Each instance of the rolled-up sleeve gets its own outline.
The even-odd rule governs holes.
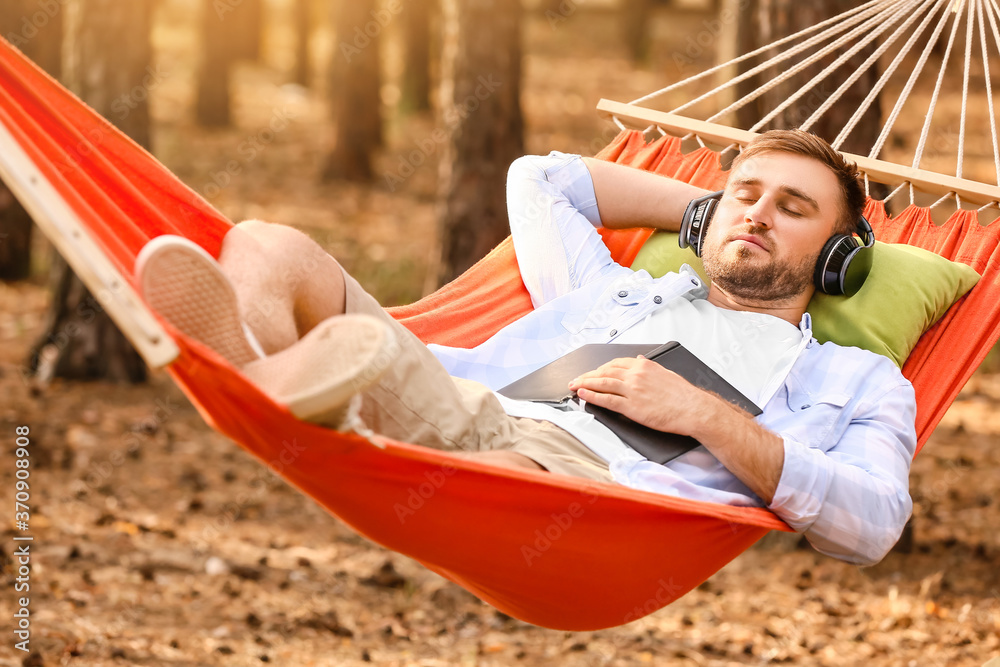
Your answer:
[[[547,156],[525,156],[514,161],[508,171],[507,186],[507,205],[512,237],[521,275],[535,307],[580,287],[603,275],[616,265],[596,229],[601,224],[593,182],[588,169],[579,156],[554,152]]]
[[[784,464],[778,487],[769,508],[796,531],[801,532],[818,551],[858,565],[871,565],[881,560],[897,541],[912,511],[912,503],[908,488],[908,475],[916,444],[914,422],[916,409],[912,386],[904,381],[870,399],[858,407],[844,433],[835,446],[825,451],[784,436]]]

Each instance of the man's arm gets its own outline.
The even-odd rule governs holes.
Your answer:
[[[913,507],[908,490],[909,465],[917,441],[914,429],[915,407],[912,386],[904,382],[888,382],[881,392],[874,392],[853,414],[849,425],[834,446],[826,451],[777,434],[761,426],[752,417],[718,397],[700,389],[656,363],[640,359],[617,359],[573,381],[570,385],[584,400],[619,412],[650,427],[694,437],[786,523],[805,536],[818,551],[860,565],[871,565],[882,559],[898,539]]]
[[[772,500],[780,480],[784,461],[784,445],[781,437],[757,424],[752,416],[716,395],[696,387],[680,376],[652,361],[640,357],[616,359],[591,372],[583,374],[569,385],[584,401],[619,412],[637,422],[658,430],[694,437],[718,458],[720,462],[767,504]]]
[[[596,229],[601,223],[590,173],[577,156],[554,153],[547,156],[524,156],[514,161],[508,170],[507,185],[507,207],[512,239],[522,279],[536,307],[580,287],[611,268],[615,264]]]
[[[507,204],[511,233],[522,278],[536,307],[589,282],[612,268],[614,263],[596,228],[623,228],[646,226],[676,231],[688,202],[708,191],[676,180],[604,161],[557,153],[546,156],[525,156],[514,161],[508,171]]]
[[[630,167],[592,158],[582,158],[591,175],[603,227],[615,229],[642,227],[649,227],[678,232],[681,219],[688,203],[693,199],[708,193],[709,191],[684,182]]]

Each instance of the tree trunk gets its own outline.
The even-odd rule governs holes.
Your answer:
[[[150,90],[158,83],[158,75],[151,66],[152,53],[150,44],[151,0],[130,0],[127,4],[116,0],[77,0],[74,25],[68,26],[67,37],[71,66],[65,81],[83,100],[147,149],[150,145],[148,99]],[[59,257],[52,267],[53,296],[44,332],[35,345],[28,363],[43,383],[54,375],[77,379],[107,379],[139,382],[145,380],[146,370],[141,358],[115,326],[107,314]]]
[[[294,0],[294,20],[296,32],[296,62],[294,78],[295,82],[304,87],[309,87],[311,83],[312,73],[310,54],[310,50],[312,26],[312,0]]]
[[[263,0],[242,0],[238,3],[230,2],[231,15],[222,15],[226,26],[216,25],[216,38],[223,36],[233,40],[233,55],[235,60],[245,60],[254,62],[260,60],[263,31]]]
[[[621,10],[623,23],[623,38],[626,44],[627,50],[633,61],[637,63],[645,62],[649,56],[651,41],[649,23],[651,19],[653,4],[652,0],[624,0],[623,6]]]
[[[225,28],[226,17],[234,10],[226,3],[219,4],[214,0],[204,0],[202,4],[201,25],[201,66],[198,72],[198,95],[195,104],[195,115],[199,124],[208,127],[225,127],[232,122],[229,94],[229,72],[237,57],[238,50],[236,40],[224,38],[228,32]]]
[[[81,380],[104,379],[137,383],[146,381],[146,368],[144,362],[128,341],[116,327],[102,307],[68,266],[62,257],[56,254],[52,264],[50,276],[52,303],[46,315],[45,332],[32,349],[28,365],[35,373],[37,382],[43,387],[53,377]]]
[[[450,133],[448,153],[444,162],[443,185],[442,253],[439,280],[447,282],[463,272],[505,238],[509,232],[505,199],[505,176],[510,163],[523,153],[523,121],[520,103],[521,62],[520,3],[506,0],[446,0],[444,4],[446,31],[452,41],[446,45],[443,78],[450,86],[449,105],[443,109],[444,122]]]
[[[331,74],[332,109],[336,124],[335,144],[326,164],[323,174],[324,180],[343,179],[357,181],[367,181],[373,178],[372,155],[382,143],[382,135],[380,95],[381,81],[379,54],[380,35],[385,26],[402,10],[402,0],[390,0],[376,8],[374,0],[340,1],[336,17],[337,43],[332,55]]]
[[[31,257],[32,219],[7,187],[0,183],[0,281],[14,281],[27,279],[30,275]]]
[[[75,25],[71,26],[68,41],[73,67],[66,73],[65,82],[81,99],[147,150],[151,148],[148,94],[159,83],[161,74],[152,67],[151,20],[153,0],[131,0],[127,3],[111,0],[76,0],[79,7]]]
[[[750,0],[741,4],[739,39],[740,52],[744,53],[817,23],[861,4],[860,0],[832,0],[822,3],[806,3],[793,0]],[[874,52],[876,44],[869,44],[762,129],[798,127]],[[834,140],[879,78],[876,66],[867,70],[809,130],[829,141]],[[747,129],[789,97],[810,79],[850,47],[843,47],[790,79],[737,112],[739,126]],[[839,149],[844,151],[867,154],[879,134],[881,122],[879,103],[877,98]],[[739,84],[739,96],[744,95],[792,65],[782,64]],[[762,61],[763,57],[741,63],[741,74]]]
[[[210,127],[222,127],[231,124],[230,75],[233,64],[240,58],[257,58],[260,35],[260,9],[259,0],[243,0],[239,3],[231,1],[203,0],[200,25],[202,50],[202,58],[198,76],[196,108],[196,118],[199,124]]]
[[[63,27],[63,8],[58,5],[44,7],[28,0],[6,0],[0,12],[0,33],[52,76],[59,77],[61,73],[61,51]],[[0,281],[22,280],[29,276],[31,263],[32,222],[30,217],[6,186],[0,183]]]
[[[430,109],[431,24],[433,0],[408,0],[403,13],[405,36],[405,67],[402,78],[401,106],[404,111],[426,111]]]

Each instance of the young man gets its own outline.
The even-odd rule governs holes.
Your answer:
[[[575,475],[711,502],[767,506],[823,552],[861,565],[876,562],[894,545],[911,511],[907,477],[916,442],[913,389],[889,360],[868,352],[814,341],[806,307],[815,290],[813,277],[820,252],[832,234],[854,230],[864,201],[857,170],[820,139],[801,131],[768,132],[747,147],[732,166],[725,192],[706,232],[702,254],[711,285],[707,289],[689,269],[657,279],[614,263],[594,228],[649,226],[676,231],[688,202],[706,193],[690,185],[609,163],[559,154],[515,160],[508,177],[508,211],[519,268],[536,309],[473,350],[424,345],[390,318],[333,259],[303,235],[289,228],[252,221],[236,226],[225,238],[218,263],[190,244],[161,237],[141,252],[137,272],[149,304],[182,331],[214,348],[298,416],[340,426],[356,422],[384,436],[433,447],[460,450],[497,464]],[[586,413],[506,399],[492,391],[584,344],[599,342],[659,343],[677,339],[764,410],[755,418],[644,358],[617,359],[569,384],[584,401],[613,409],[654,429],[693,436],[702,445],[662,466],[644,458]],[[251,316],[263,301],[271,315],[264,321]],[[306,279],[295,267],[310,267]]]

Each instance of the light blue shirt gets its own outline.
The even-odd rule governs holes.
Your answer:
[[[784,442],[784,464],[777,490],[768,508],[794,529],[804,534],[817,550],[859,565],[880,561],[897,540],[913,507],[908,491],[909,466],[915,451],[915,399],[912,387],[889,359],[861,349],[819,343],[812,337],[809,313],[803,316],[800,327],[806,342],[780,387],[763,408],[758,423],[781,436]],[[704,299],[708,290],[688,267],[658,279],[615,263],[596,230],[601,224],[591,175],[579,157],[553,153],[545,157],[529,156],[514,161],[508,175],[508,214],[520,271],[535,309],[473,349],[429,346],[452,375],[476,380],[496,390],[584,344],[610,342],[673,298]],[[650,462],[613,436],[596,437],[589,413],[566,412],[500,397],[509,414],[552,421],[571,433],[608,462],[614,479],[630,487],[688,498],[739,505],[763,505],[762,501],[702,446],[664,465]]]

